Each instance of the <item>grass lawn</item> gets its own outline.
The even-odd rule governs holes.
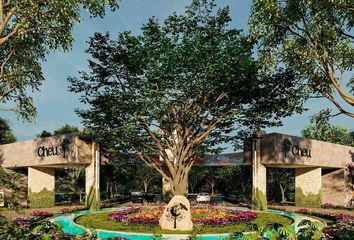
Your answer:
[[[98,213],[81,216],[74,220],[76,223],[90,229],[101,229],[114,231],[131,232],[151,233],[156,234],[181,233],[189,234],[194,233],[191,231],[177,231],[161,230],[159,226],[150,226],[127,224],[110,220],[108,219],[108,215],[112,212],[101,212],[103,213]],[[258,213],[257,218],[251,223],[256,223],[259,227],[264,226],[270,223],[279,223],[287,226],[291,225],[292,221],[290,218],[276,214],[268,213]],[[246,223],[241,223],[239,224],[226,225],[217,227],[203,227],[199,230],[195,230],[193,232],[198,234],[213,233],[227,233],[240,232],[245,231]]]

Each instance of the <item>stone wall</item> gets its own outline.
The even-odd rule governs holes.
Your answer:
[[[301,207],[320,207],[322,203],[322,196],[321,189],[322,185],[321,180],[321,168],[295,168],[295,205]]]
[[[331,203],[337,205],[344,205],[350,200],[351,196],[351,190],[349,185],[348,187],[348,183],[346,174],[346,170],[342,169],[322,169],[322,203]]]

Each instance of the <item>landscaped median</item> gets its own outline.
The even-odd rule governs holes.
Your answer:
[[[172,234],[176,233],[183,234],[189,234],[198,232],[198,234],[225,233],[241,232],[248,231],[248,225],[257,224],[257,226],[265,226],[271,223],[278,223],[285,226],[290,226],[294,221],[288,217],[277,214],[264,212],[258,212],[247,210],[243,210],[231,209],[233,208],[203,206],[201,207],[192,208],[192,217],[194,225],[194,231],[179,231],[163,230],[159,228],[158,221],[160,215],[161,215],[163,208],[153,207],[155,208],[126,208],[121,210],[108,212],[102,212],[79,216],[75,221],[78,224],[90,229],[99,229],[112,231],[131,232],[149,233],[158,234]]]

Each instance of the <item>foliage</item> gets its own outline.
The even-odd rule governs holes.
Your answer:
[[[37,137],[40,138],[51,137],[52,135],[52,133],[48,131],[44,130],[39,134],[37,134]]]
[[[188,192],[193,193],[194,193],[197,185],[202,183],[203,181],[203,180],[207,174],[207,167],[199,166],[196,166],[192,167],[189,173],[188,180],[188,184],[190,191]]]
[[[96,197],[96,192],[97,190],[92,187],[94,186],[91,186],[87,195],[85,203],[85,207],[87,207],[89,209],[96,211],[100,209],[101,205],[101,203],[100,194],[98,193]]]
[[[145,164],[140,164],[140,166],[137,166],[137,170],[135,174],[136,179],[140,182],[143,183],[144,188],[144,192],[148,192],[150,184],[154,181],[160,176],[157,171],[154,170],[153,167],[146,166]]]
[[[297,187],[296,189],[295,187],[295,205],[301,207],[305,207],[320,208],[322,201],[322,195],[320,191],[318,194],[311,193],[309,194],[304,194],[303,190],[301,188]]]
[[[331,116],[331,110],[327,109],[311,117],[310,125],[305,127],[302,131],[303,137],[322,141],[351,146],[354,146],[354,138],[352,134],[349,129],[340,126],[332,125],[328,122]]]
[[[252,209],[264,211],[265,210],[267,210],[267,200],[265,195],[262,191],[257,188],[255,188],[254,190],[253,188],[254,194],[252,194]]]
[[[295,189],[295,174],[294,170],[290,169],[272,168],[267,168],[267,196],[268,200],[275,200],[279,202],[285,203],[288,200],[292,200],[294,201],[292,193],[294,193]]]
[[[119,151],[135,154],[142,160],[154,166],[171,185],[173,193],[182,195],[187,192],[188,173],[196,158],[206,152],[214,152],[221,149],[216,147],[220,143],[233,141],[240,127],[250,130],[280,124],[279,118],[302,110],[302,105],[299,101],[297,83],[293,81],[291,72],[285,72],[274,75],[259,75],[257,69],[258,63],[253,60],[252,53],[253,46],[239,30],[229,28],[227,24],[231,21],[228,8],[216,9],[213,1],[205,0],[194,0],[182,15],[172,14],[160,25],[157,19],[151,18],[142,26],[142,34],[135,36],[128,32],[120,33],[116,40],[112,40],[109,34],[96,33],[89,41],[90,46],[87,51],[92,57],[89,61],[90,72],[81,72],[81,78],[69,77],[71,91],[81,93],[81,101],[90,105],[90,109],[78,111],[86,127],[92,130],[98,140]]]
[[[32,192],[30,188],[28,191],[28,197],[30,204],[31,208],[49,208],[55,206],[55,195],[54,191],[50,191],[45,188],[39,192]]]
[[[337,214],[336,217],[336,222],[334,225],[326,227],[324,230],[324,232],[327,238],[334,239],[348,240],[353,239],[354,235],[354,217],[348,214]]]
[[[42,138],[47,137],[60,135],[67,134],[76,133],[80,132],[77,126],[69,125],[70,124],[65,124],[65,125],[57,129],[52,133],[48,131],[44,130],[39,134],[38,133],[37,137]]]
[[[325,239],[325,235],[322,230],[323,228],[323,224],[320,222],[312,222],[308,220],[302,220],[298,225],[299,228],[298,233],[298,238],[296,239],[303,240],[309,240],[313,239],[316,240],[320,240]]]
[[[82,8],[86,9],[92,17],[103,17],[108,4],[113,11],[117,8],[117,0],[104,0],[94,1],[86,0],[82,1],[76,0],[48,1],[36,0],[32,1],[24,0],[0,0],[0,64],[1,68],[0,75],[0,103],[4,104],[9,103],[16,104],[15,107],[6,108],[6,110],[16,111],[23,119],[31,121],[36,113],[32,100],[28,93],[30,90],[34,91],[38,90],[44,79],[41,69],[41,62],[45,60],[46,56],[50,51],[62,49],[66,51],[70,49],[73,41],[72,29],[75,24],[80,22],[80,12]]]
[[[0,189],[5,189],[9,190],[5,192],[5,206],[7,206],[10,208],[15,208],[15,209],[19,207],[20,193],[21,189],[21,185],[23,186],[22,187],[26,184],[27,180],[25,175],[22,174],[12,170],[3,168],[0,167]]]
[[[324,1],[317,0],[313,1],[301,0],[280,1],[274,0],[253,0],[249,22],[251,37],[258,43],[258,54],[260,61],[264,64],[264,68],[275,73],[285,68],[294,72],[297,80],[308,86],[309,90],[299,93],[305,98],[309,96],[321,96],[326,98],[336,106],[340,113],[354,117],[354,96],[350,93],[354,93],[354,79],[352,75],[354,56],[353,34],[354,16],[353,4],[352,0]],[[345,110],[345,103],[349,104],[349,110]]]
[[[15,240],[19,239],[24,240],[58,240],[65,239],[64,234],[61,229],[61,227],[58,223],[54,223],[49,221],[43,216],[39,216],[19,217],[14,219],[14,221],[9,221],[4,217],[0,215],[0,226],[1,224],[0,233],[0,238],[2,239]]]
[[[238,201],[247,202],[251,202],[252,182],[252,172],[250,166],[233,166],[231,167],[223,167],[213,168],[214,171],[218,171],[218,180],[217,191],[218,191],[225,195],[232,195],[236,197]]]
[[[0,145],[3,144],[7,144],[15,142],[16,140],[15,134],[14,134],[9,125],[8,121],[0,117]]]
[[[322,226],[318,223],[312,223],[306,220],[302,223],[303,230],[299,230],[298,239],[325,239],[324,236],[325,234],[326,239],[353,239],[354,235],[354,217],[348,214],[332,212],[320,210],[310,210],[306,208],[299,209],[295,210],[288,209],[284,207],[272,207],[275,209],[283,211],[294,212],[317,217],[324,219],[327,223],[327,226],[322,230]],[[321,238],[314,238],[319,237]]]

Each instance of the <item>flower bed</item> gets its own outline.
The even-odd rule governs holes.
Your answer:
[[[241,223],[251,221],[255,219],[257,215],[257,213],[253,211],[243,211],[231,209],[220,209],[215,207],[201,208],[192,208],[193,223],[197,225],[204,226],[217,226],[221,225],[230,224]],[[160,217],[164,209],[160,208],[145,209],[139,208],[129,208],[122,210],[116,211],[108,215],[108,219],[112,220],[127,223],[149,225],[157,225]]]
[[[349,206],[337,205],[330,203],[325,203],[321,205],[321,208],[330,209],[336,209],[351,210],[349,211],[354,210],[354,206]]]

